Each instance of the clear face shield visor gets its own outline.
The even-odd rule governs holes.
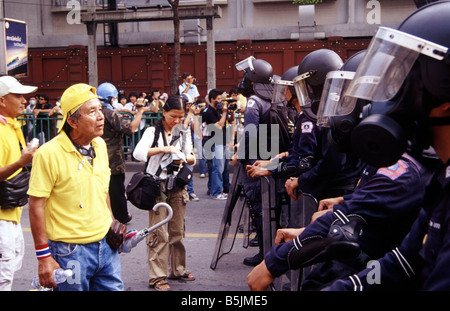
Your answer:
[[[247,69],[250,69],[250,71],[254,71],[253,61],[255,60],[255,57],[251,56],[241,61],[235,65],[236,69],[239,71],[247,71]]]
[[[311,105],[312,101],[309,95],[310,91],[308,86],[306,82],[306,79],[311,76],[311,72],[307,72],[298,76],[293,79],[294,88],[296,92],[297,98],[300,105],[300,107],[307,107]]]
[[[287,94],[290,93],[289,87],[293,86],[293,82],[292,81],[282,80],[278,80],[273,82],[273,88],[274,86],[272,98],[272,103],[283,103],[289,100]]]
[[[318,110],[317,115],[317,126],[329,127],[329,117],[348,115],[353,111],[357,99],[352,97],[342,96],[347,89],[355,75],[355,72],[341,71],[332,71],[327,74]]]
[[[384,27],[380,27],[376,34],[371,41],[364,58],[358,67],[355,76],[347,90],[345,96],[359,98],[374,102],[384,102],[390,100],[398,93],[410,70],[416,61],[420,54],[428,56],[438,60],[442,60],[447,52],[448,48],[423,39],[394,29]]]

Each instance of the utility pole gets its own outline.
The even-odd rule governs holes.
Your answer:
[[[97,34],[96,32],[97,28],[97,23],[95,20],[86,23],[87,30],[88,36],[88,75],[89,85],[96,87],[98,86],[98,77],[97,56],[97,46],[96,42]],[[89,0],[87,10],[88,13],[95,14],[95,0]]]
[[[4,0],[0,0],[0,24],[2,28],[1,30],[0,28],[0,75],[5,75],[7,74],[6,65],[6,55],[5,57],[6,49],[6,42],[5,33],[3,28],[5,24],[4,23]]]
[[[214,19],[213,15],[206,18],[207,38],[207,83],[208,89],[216,88],[216,72],[215,51],[215,42],[213,25]],[[213,0],[206,0],[206,8],[213,8]]]

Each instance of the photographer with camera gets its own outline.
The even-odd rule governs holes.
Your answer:
[[[190,73],[184,73],[182,76],[183,82],[178,88],[180,96],[184,94],[187,94],[191,96],[195,102],[200,95],[197,86],[192,83],[196,82],[196,80]]]
[[[234,113],[229,113],[227,104],[223,103],[222,98],[224,90],[213,89],[209,92],[208,97],[211,104],[202,112],[202,118],[203,122],[206,122],[207,130],[207,139],[204,145],[204,149],[208,165],[209,177],[208,187],[210,190],[210,194],[211,198],[219,200],[225,200],[227,197],[222,192],[224,184],[223,181],[223,172],[225,167],[226,159],[225,149],[226,145],[226,122],[234,123]]]
[[[194,126],[193,136],[194,148],[195,154],[199,164],[199,170],[200,178],[205,178],[207,170],[206,165],[206,160],[203,148],[203,140],[204,136],[203,134],[206,129],[206,125],[202,121],[201,116],[203,111],[207,106],[205,99],[200,97],[195,101],[194,106],[199,109],[198,115],[193,114],[195,118],[198,123],[198,127]]]
[[[177,95],[169,97],[163,108],[163,117],[155,127],[148,127],[133,152],[134,157],[141,162],[146,162],[146,172],[160,180],[160,195],[156,198],[156,202],[165,202],[173,208],[173,216],[167,226],[162,226],[151,232],[147,237],[147,249],[149,269],[149,286],[159,291],[167,291],[171,289],[166,279],[176,279],[182,281],[192,281],[196,279],[186,268],[186,250],[182,240],[185,234],[185,218],[186,204],[189,200],[185,185],[181,185],[178,181],[185,164],[195,166],[196,160],[192,152],[192,145],[190,131],[185,131],[182,127],[182,121],[185,116],[185,109],[182,97]],[[156,224],[167,217],[167,212],[156,212],[152,210],[149,213],[149,226]]]
[[[201,133],[199,121],[198,117],[201,112],[201,108],[193,102],[192,98],[188,94],[183,94],[182,97],[184,102],[185,110],[185,117],[183,121],[184,130],[190,131],[193,145],[194,146],[194,138],[195,133]],[[199,201],[198,196],[194,192],[194,186],[193,181],[194,183],[193,177],[187,186],[187,191],[189,195],[189,201]],[[193,171],[193,166],[188,167]]]

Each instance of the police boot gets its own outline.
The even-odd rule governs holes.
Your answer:
[[[249,241],[249,246],[252,247],[258,247],[260,245],[259,238],[257,237],[254,238]]]
[[[246,257],[243,261],[244,264],[248,266],[256,266],[261,263],[264,259],[264,254],[261,248],[258,253],[255,255],[251,257]]]

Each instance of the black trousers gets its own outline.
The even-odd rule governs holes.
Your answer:
[[[109,192],[111,207],[114,216],[119,222],[125,223],[128,219],[128,214],[127,201],[125,193],[125,187],[124,183],[125,179],[125,173],[121,174],[112,174],[110,179],[109,188]]]

